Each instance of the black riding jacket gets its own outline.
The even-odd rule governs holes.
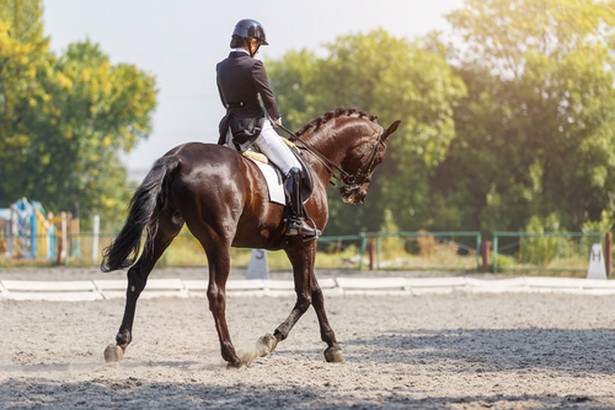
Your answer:
[[[240,144],[254,141],[260,134],[265,116],[264,111],[258,99],[259,94],[271,120],[275,121],[281,116],[273,93],[270,87],[268,77],[264,66],[262,62],[251,57],[246,53],[234,50],[226,59],[217,64],[217,84],[221,100],[227,111],[219,126],[220,136],[218,143],[224,144],[229,126],[231,129],[234,141]]]

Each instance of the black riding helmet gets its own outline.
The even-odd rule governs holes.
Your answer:
[[[237,36],[243,38],[254,38],[260,41],[262,45],[268,45],[263,27],[258,21],[251,19],[243,19],[238,22],[235,27],[233,32],[233,36]]]

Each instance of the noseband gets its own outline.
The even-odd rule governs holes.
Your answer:
[[[280,128],[296,139],[306,150],[314,155],[325,167],[332,175],[332,177],[340,182],[341,186],[338,188],[340,192],[351,192],[360,189],[365,183],[369,183],[371,179],[370,174],[377,155],[377,151],[380,144],[386,147],[386,145],[382,138],[384,131],[382,126],[378,137],[375,142],[366,148],[356,159],[360,159],[369,154],[369,160],[363,164],[352,174],[347,172],[326,157],[311,145],[299,138],[296,134],[292,132],[284,126],[280,124]],[[335,185],[332,181],[331,185]]]

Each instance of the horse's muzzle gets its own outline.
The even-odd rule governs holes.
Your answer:
[[[364,203],[367,193],[367,189],[360,187],[351,189],[347,189],[345,186],[340,189],[340,194],[343,202],[351,204],[359,205]]]
[[[356,191],[354,195],[354,203],[357,204],[363,204],[365,200],[367,193],[367,191],[362,189],[357,191]]]

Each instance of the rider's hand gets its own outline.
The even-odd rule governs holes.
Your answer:
[[[273,121],[273,125],[275,128],[279,128],[282,124],[282,119],[280,116],[279,118]]]

